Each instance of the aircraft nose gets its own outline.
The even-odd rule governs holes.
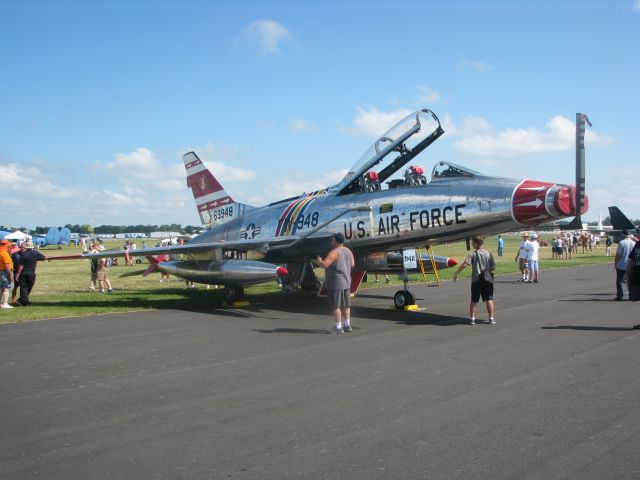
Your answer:
[[[521,224],[533,226],[550,220],[574,216],[576,211],[576,187],[569,185],[564,185],[532,180],[524,180],[514,189],[512,199],[512,215],[515,221]],[[586,212],[588,208],[588,200],[585,195],[582,213]]]

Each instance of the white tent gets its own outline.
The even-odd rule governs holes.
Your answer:
[[[30,237],[30,236],[18,230],[14,232],[5,236],[4,239],[7,240],[16,240],[20,242],[26,241],[31,238]]]

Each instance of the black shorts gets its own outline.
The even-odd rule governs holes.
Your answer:
[[[477,304],[481,296],[483,301],[493,300],[493,295],[494,291],[493,287],[493,283],[488,282],[483,279],[480,279],[476,282],[471,282],[471,301]]]
[[[332,311],[341,308],[346,308],[350,307],[350,291],[348,288],[343,290],[329,290],[328,295],[329,303]]]

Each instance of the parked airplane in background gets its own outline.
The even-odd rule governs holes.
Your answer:
[[[588,231],[593,231],[597,232],[602,235],[605,232],[609,232],[613,230],[613,227],[610,225],[603,225],[602,222],[602,217],[603,216],[599,215],[598,225],[593,225],[583,224],[583,228],[581,229]]]
[[[588,204],[583,192],[584,180],[579,184],[582,188],[545,181],[489,176],[446,161],[435,161],[429,182],[420,167],[414,166],[401,170],[444,133],[437,115],[428,109],[421,109],[407,116],[376,141],[339,183],[320,190],[257,207],[236,202],[209,171],[193,151],[183,156],[187,174],[187,184],[192,190],[202,222],[209,228],[183,246],[137,249],[133,255],[182,254],[184,259],[177,261],[157,262],[151,267],[200,283],[225,285],[227,300],[242,296],[244,286],[279,278],[285,288],[318,288],[312,260],[327,251],[333,234],[342,231],[356,259],[351,290],[356,290],[365,273],[404,268],[397,260],[397,252],[405,249],[465,240],[477,234],[490,235],[533,227],[553,219],[575,216],[578,221]],[[405,289],[395,293],[394,302],[398,307],[414,303],[412,293]],[[115,251],[86,256],[120,256],[123,252]],[[260,260],[246,260],[246,252],[253,252]],[[576,173],[584,179],[584,161],[581,172]]]

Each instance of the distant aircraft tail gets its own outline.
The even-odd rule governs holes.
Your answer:
[[[609,210],[611,225],[616,230],[635,230],[636,227],[633,224],[620,210],[617,206],[611,206],[607,209]]]
[[[253,209],[254,207],[235,202],[227,193],[221,185],[194,152],[189,152],[182,157],[184,162],[187,173],[187,186],[191,188],[203,226],[204,225],[213,226],[225,223],[235,218],[242,216],[249,209]]]

